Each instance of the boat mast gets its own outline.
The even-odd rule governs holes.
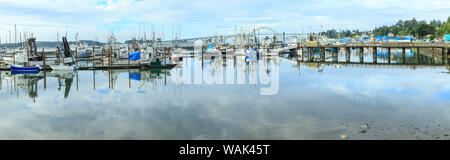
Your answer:
[[[16,53],[15,52],[17,40],[17,34],[16,23],[14,26],[15,29],[14,34],[14,48],[13,52],[14,56],[14,64],[15,62],[15,57]]]

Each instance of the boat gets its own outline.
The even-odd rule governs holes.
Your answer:
[[[267,48],[263,48],[258,50],[261,55],[268,56],[278,56],[280,51],[282,50],[280,48],[272,49]]]
[[[49,65],[52,70],[67,71],[74,71],[78,69],[78,68],[74,63],[74,59],[72,51],[71,51],[68,43],[66,37],[62,37],[63,42],[64,46],[64,56],[71,59],[72,60],[68,62],[64,61],[60,61],[59,64],[53,64]]]
[[[32,70],[28,71],[11,71],[11,75],[15,75],[30,74],[37,74],[40,72],[37,70]]]
[[[45,64],[54,64],[56,60],[56,58],[50,57],[52,58],[44,58],[42,54],[43,53],[37,52],[36,39],[37,38],[29,38],[25,44],[20,48],[16,50],[11,50],[11,52],[7,53],[5,52],[6,55],[3,56],[3,60],[6,64],[15,65],[15,63],[26,63],[31,66],[35,65],[39,65],[43,66]],[[45,59],[45,63],[44,64],[44,59]]]
[[[68,71],[71,71],[78,70],[78,67],[74,65],[69,65],[59,64],[57,65],[49,65],[52,70]]]

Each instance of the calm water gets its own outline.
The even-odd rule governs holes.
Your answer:
[[[313,63],[298,63],[294,60],[283,58],[263,58],[259,60],[251,58],[237,57],[224,59],[220,58],[204,60],[197,58],[187,58],[176,68],[169,70],[146,70],[82,71],[71,73],[41,72],[37,74],[16,74],[9,72],[1,72],[0,91],[0,139],[340,139],[343,134],[349,139],[450,139],[450,77],[448,66],[433,66],[415,67],[399,65],[394,66],[323,64]]]

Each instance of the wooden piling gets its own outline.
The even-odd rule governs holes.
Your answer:
[[[58,46],[57,48],[57,53],[58,61],[61,62],[60,48]]]
[[[418,64],[420,63],[420,49],[421,48],[417,47],[416,59]]]
[[[350,59],[351,51],[350,47],[346,47],[345,49],[346,53],[346,62],[350,62]]]
[[[364,61],[364,49],[362,46],[360,49],[360,56],[359,54],[360,58],[360,63],[363,63]]]
[[[104,65],[104,58],[105,50],[106,49],[102,48],[101,53],[101,63],[103,67]]]
[[[110,48],[110,56],[109,54],[110,65],[111,67],[112,61],[112,54],[114,54],[114,51],[111,45]]]
[[[95,71],[91,71],[93,72],[93,87],[94,91],[96,89],[95,85],[96,87],[95,82]]]
[[[128,80],[129,88],[131,88],[131,72],[129,68],[128,70]]]
[[[128,65],[130,65],[130,47],[128,45],[127,52],[128,56],[128,60],[126,61],[128,61]]]
[[[77,50],[77,46],[75,49],[75,65],[78,66],[77,62],[78,62],[77,58],[78,60]]]
[[[108,63],[110,67],[112,64],[112,48],[110,49],[108,49]]]
[[[44,48],[42,48],[42,54],[41,52],[43,61],[43,67],[46,67],[46,61],[45,57],[46,59],[45,55]]]
[[[164,63],[166,66],[166,53],[164,53]],[[170,47],[168,48],[167,49],[167,53],[171,52],[170,51]]]
[[[15,49],[13,49],[13,64],[15,64]]]
[[[320,52],[321,60],[323,63],[325,60],[325,55],[326,49],[325,48],[321,48]]]
[[[450,48],[447,48],[447,54],[445,55],[446,59],[445,57],[446,61],[446,64],[448,64],[450,53]]]
[[[402,63],[406,63],[406,51],[404,47],[402,49]]]
[[[43,72],[44,76],[44,91],[46,88],[46,77],[47,79],[46,73],[48,72],[45,71]]]
[[[304,61],[304,48],[303,47],[301,48],[302,52],[301,54],[302,60],[303,63]]]
[[[392,63],[391,62],[391,49],[392,48],[388,47],[388,55],[387,56],[388,60],[388,64]]]
[[[335,63],[336,62],[338,61],[338,48],[335,47],[335,49],[334,47],[332,52],[334,56],[333,57],[335,58],[333,59]]]
[[[94,67],[95,63],[94,64],[95,56],[95,50],[93,49],[95,49],[93,45],[92,50],[92,54],[91,52],[92,56],[92,59],[91,57],[92,61],[92,64]]]
[[[445,53],[445,48],[442,48],[442,64],[445,64],[445,58],[446,60],[445,56],[446,58]]]
[[[432,57],[431,61],[433,62],[431,63],[435,63],[435,55],[434,48],[430,48],[432,49],[432,56],[430,57]]]

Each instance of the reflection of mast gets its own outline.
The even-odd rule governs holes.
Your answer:
[[[35,102],[35,99],[38,95],[37,86],[38,81],[44,77],[33,75],[7,75],[13,79],[14,81],[14,85],[17,96],[18,99],[19,92],[18,94],[19,90],[17,89],[20,89],[27,93],[30,98]]]
[[[73,77],[74,77],[73,73],[50,73],[54,76],[58,78],[58,90],[60,91],[62,86],[65,86],[65,89],[64,98],[67,98],[69,94],[71,85],[73,81]],[[64,79],[64,83],[63,85],[63,81]]]
[[[69,94],[71,85],[73,81],[73,78],[69,78],[71,79],[65,79],[65,84],[66,88],[65,86],[65,91],[64,98],[67,98]]]

